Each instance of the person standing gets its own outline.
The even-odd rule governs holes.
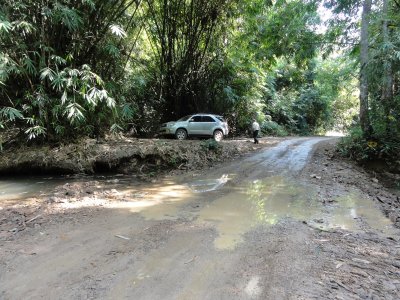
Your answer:
[[[260,125],[259,124],[256,120],[257,119],[254,119],[252,125],[253,136],[254,140],[254,144],[259,144],[258,135],[260,129]]]

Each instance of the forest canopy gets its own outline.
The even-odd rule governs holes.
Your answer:
[[[234,134],[244,134],[253,116],[260,120],[263,133],[273,135],[302,134],[320,134],[330,130],[351,131],[351,138],[342,149],[347,155],[367,156],[392,156],[399,144],[400,113],[399,68],[400,57],[399,2],[392,0],[373,1],[337,0],[275,0],[238,1],[234,0],[49,0],[44,1],[22,0],[3,0],[0,6],[0,128],[18,128],[25,139],[46,142],[72,139],[81,136],[99,137],[110,132],[123,132],[143,136],[153,136],[161,122],[173,120],[193,112],[207,112],[225,115]]]

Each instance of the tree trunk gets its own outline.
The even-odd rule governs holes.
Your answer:
[[[369,35],[368,31],[370,15],[372,0],[364,0],[363,7],[361,25],[360,50],[360,114],[359,112],[360,119],[360,123],[364,136],[368,138],[372,133],[369,115],[368,92],[368,80],[367,67],[369,60],[368,54],[369,40]]]
[[[390,50],[389,45],[390,41],[389,39],[388,16],[388,4],[389,0],[383,0],[383,9],[382,7],[383,22],[382,26],[383,42],[385,51],[384,55],[388,58],[384,62],[384,72],[382,90],[382,103],[384,110],[386,121],[389,116],[391,103],[393,95],[393,85],[392,64],[390,58]]]

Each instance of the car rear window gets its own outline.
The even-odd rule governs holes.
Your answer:
[[[208,116],[203,116],[202,118],[202,122],[215,122],[215,121],[212,117]]]
[[[216,116],[216,118],[222,122],[226,122],[224,118],[221,116]]]

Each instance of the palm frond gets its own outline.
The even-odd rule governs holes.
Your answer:
[[[109,28],[111,32],[111,33],[118,37],[123,38],[124,38],[128,35],[127,34],[121,26],[116,24],[112,24],[112,26],[111,24]]]
[[[4,107],[0,109],[0,118],[7,121],[14,121],[17,119],[23,119],[23,115],[19,110],[12,107]]]

